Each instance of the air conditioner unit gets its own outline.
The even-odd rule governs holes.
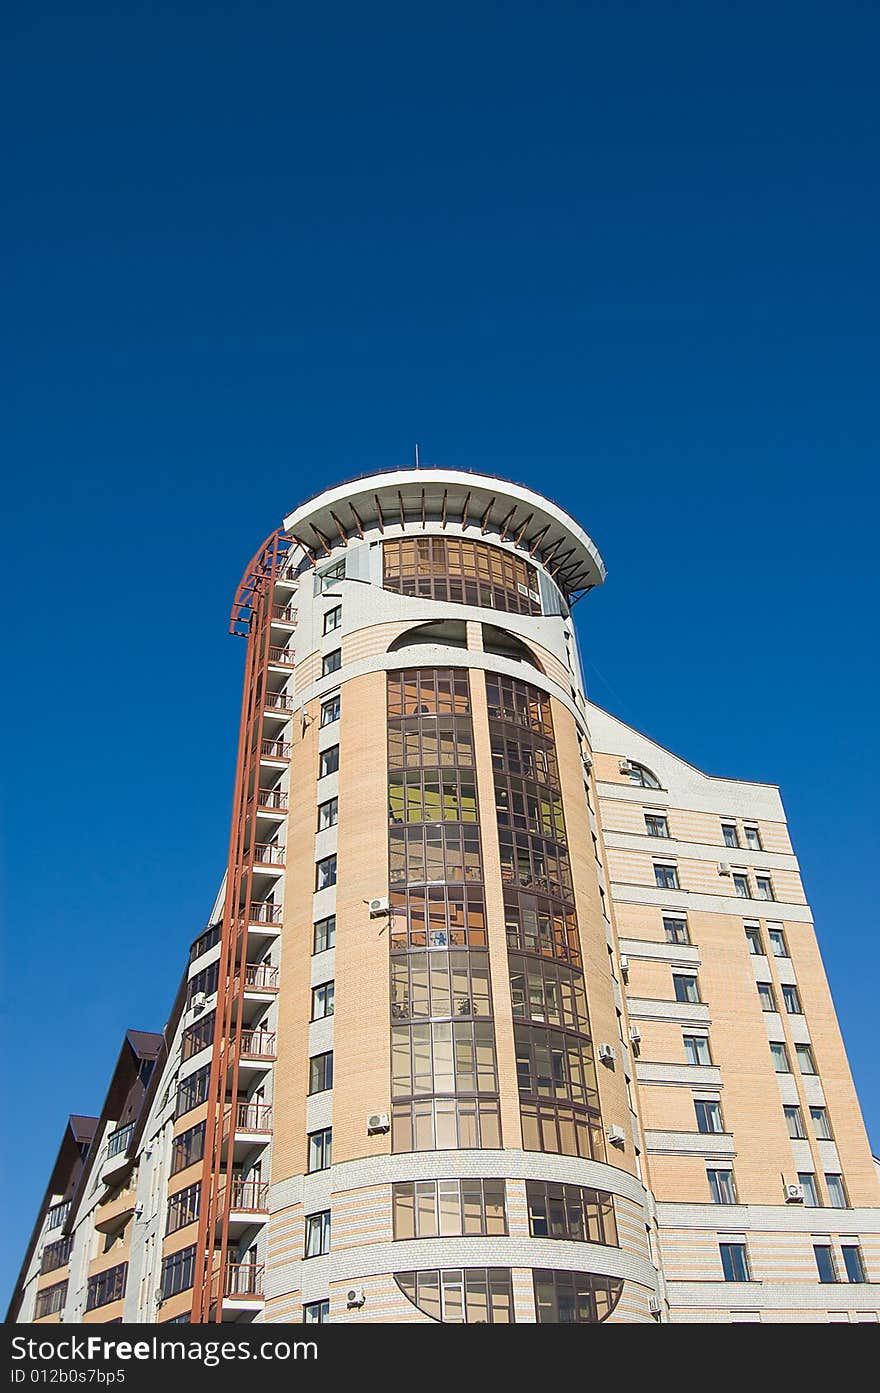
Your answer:
[[[625,759],[621,759],[618,766],[621,774],[629,774],[631,771],[631,765],[629,760]]]
[[[609,1043],[600,1043],[598,1047],[598,1058],[600,1062],[612,1065],[616,1058],[616,1052],[614,1046]]]
[[[139,1202],[134,1205],[133,1213],[136,1218],[140,1218],[144,1212],[144,1204],[141,1202]]]
[[[620,970],[624,981],[628,980],[630,966],[628,957],[625,955],[621,955],[619,960]]]
[[[593,761],[591,757],[586,754],[582,756],[582,764],[583,768],[586,772],[590,772],[593,767]]]
[[[346,1290],[346,1304],[349,1309],[362,1307],[365,1303],[365,1291],[363,1287],[352,1286]]]
[[[376,1112],[367,1116],[367,1134],[372,1135],[386,1133],[390,1130],[390,1119],[389,1114]]]
[[[636,1044],[641,1041],[641,1032],[638,1025],[631,1025],[629,1031],[629,1037],[632,1043]]]
[[[804,1187],[799,1184],[787,1184],[785,1186],[785,1202],[789,1204],[804,1204]]]
[[[625,1148],[626,1134],[624,1128],[618,1125],[610,1125],[607,1129],[607,1137],[610,1144],[621,1149]]]
[[[376,917],[389,912],[390,906],[388,896],[378,897],[373,898],[368,901],[369,911],[371,917]]]
[[[718,871],[719,875],[728,876],[731,874],[731,867],[729,863],[725,862],[718,862]]]
[[[663,1300],[658,1296],[653,1296],[649,1298],[649,1312],[653,1315],[658,1315],[662,1313],[663,1309]]]
[[[190,1004],[193,1011],[200,1011],[205,1008],[207,1000],[207,994],[203,991],[194,993]]]

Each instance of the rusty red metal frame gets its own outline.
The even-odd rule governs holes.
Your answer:
[[[226,1182],[232,1173],[238,1099],[238,1073],[242,1028],[241,1006],[246,982],[247,940],[256,853],[255,819],[257,814],[263,703],[269,659],[274,586],[294,539],[278,529],[269,537],[251,561],[237,589],[231,613],[230,631],[247,638],[247,648],[221,941],[215,1040],[209,1087],[199,1223],[191,1317],[194,1324],[221,1320],[227,1261],[229,1215],[232,1186]],[[226,1116],[231,1118],[228,1130],[223,1129]]]

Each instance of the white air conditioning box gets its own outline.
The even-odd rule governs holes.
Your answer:
[[[725,862],[718,862],[718,874],[724,876],[730,876],[731,872],[731,867],[729,863]]]
[[[598,1060],[603,1063],[609,1064],[613,1064],[616,1058],[616,1052],[614,1046],[609,1043],[600,1043],[598,1046]]]
[[[625,955],[621,955],[619,960],[621,975],[625,981],[628,979],[630,966],[628,957]]]
[[[368,901],[369,911],[371,917],[376,917],[389,912],[390,906],[389,900],[387,896],[384,897],[377,897],[373,898]]]
[[[349,1309],[362,1307],[365,1303],[365,1291],[363,1287],[353,1286],[346,1290],[346,1304]]]
[[[200,991],[193,994],[191,1004],[191,1009],[195,1011],[200,1011],[205,1008],[207,1000],[206,992]]]
[[[373,1135],[390,1132],[390,1118],[388,1113],[377,1113],[379,1112],[368,1115],[367,1120],[367,1135]]]
[[[607,1137],[610,1144],[620,1149],[625,1148],[626,1136],[624,1128],[618,1125],[612,1124],[607,1129]]]
[[[623,774],[629,774],[631,771],[631,765],[628,759],[621,759],[619,762],[619,771]]]
[[[804,1188],[801,1184],[785,1184],[785,1202],[789,1204],[803,1204],[805,1199]]]
[[[638,1025],[631,1025],[629,1031],[629,1036],[632,1043],[636,1044],[641,1041],[641,1032]]]
[[[663,1300],[658,1296],[653,1296],[649,1298],[649,1312],[653,1315],[658,1315],[662,1313],[663,1309]]]

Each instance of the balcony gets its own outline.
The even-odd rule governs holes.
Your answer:
[[[269,649],[269,661],[272,665],[293,668],[296,662],[295,651],[292,647],[272,645]]]
[[[128,1148],[135,1130],[135,1124],[132,1122],[110,1134],[107,1144],[106,1154],[101,1170],[101,1179],[103,1183],[108,1184],[115,1181],[130,1165],[130,1160],[127,1154]]]
[[[295,706],[295,697],[287,692],[282,691],[278,692],[266,692],[263,704],[265,709],[273,711],[290,712],[294,710]]]
[[[264,1265],[253,1262],[246,1263],[230,1263],[226,1266],[223,1276],[223,1314],[234,1319],[242,1312],[263,1310]]]
[[[240,1102],[228,1108],[224,1116],[224,1144],[228,1137],[234,1114],[236,1140],[248,1144],[270,1141],[272,1126],[272,1106],[267,1104],[252,1102]]]
[[[240,1044],[238,1052],[238,1061],[239,1073],[266,1071],[276,1059],[276,1032],[258,1029],[242,1029],[240,1033]],[[229,1054],[230,1065],[234,1056],[234,1036]]]
[[[285,863],[285,848],[275,843],[256,843],[254,847],[254,862],[257,864],[283,867]]]
[[[276,994],[279,989],[279,967],[264,963],[256,964],[250,963],[245,965],[244,982],[245,991]]]
[[[262,739],[261,744],[261,759],[289,761],[292,747],[291,742],[282,740]]]
[[[257,1180],[245,1180],[235,1177],[232,1181],[229,1193],[229,1222],[239,1227],[246,1227],[269,1215],[268,1203],[269,1183]]]
[[[192,944],[189,954],[189,963],[191,964],[199,957],[208,951],[220,941],[221,933],[221,925],[217,923],[209,926]]]
[[[64,1224],[70,1212],[71,1206],[71,1201],[64,1201],[49,1208],[46,1215],[45,1227],[47,1231],[59,1228]]]
[[[295,625],[297,622],[297,608],[292,604],[282,605],[275,604],[272,608],[272,617],[273,621]]]
[[[257,901],[250,904],[249,913],[249,923],[254,924],[264,924],[280,926],[282,918],[282,905],[271,901]]]
[[[257,790],[256,798],[257,808],[271,812],[279,812],[286,813],[289,809],[289,797],[287,792],[279,788],[261,788]]]

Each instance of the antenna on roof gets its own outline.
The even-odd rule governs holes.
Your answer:
[[[416,442],[414,449],[414,464],[417,469],[420,467],[419,454],[419,446]]]

